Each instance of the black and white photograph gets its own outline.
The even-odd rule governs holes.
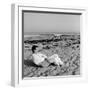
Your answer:
[[[58,12],[32,11],[23,11],[23,15],[22,20],[23,20],[22,24],[23,34],[23,62],[22,69],[23,78],[28,77],[48,77],[67,76],[67,77],[71,75],[72,76],[80,75],[81,69],[80,70],[81,65],[80,60],[80,23],[80,13],[68,13]]]

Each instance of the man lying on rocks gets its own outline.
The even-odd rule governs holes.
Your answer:
[[[39,51],[43,48],[42,47],[35,45],[33,45],[32,48],[32,52],[33,52],[32,56],[34,64],[36,64],[38,66],[47,67],[52,63],[59,66],[59,65],[63,65],[63,63],[59,57],[58,54],[54,54],[54,55],[48,57],[44,54]]]

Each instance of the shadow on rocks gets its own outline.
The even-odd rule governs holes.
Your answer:
[[[39,67],[41,66],[38,66],[35,64],[34,63],[32,60],[24,60],[24,64],[27,66]]]

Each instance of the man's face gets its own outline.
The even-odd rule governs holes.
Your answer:
[[[41,47],[37,47],[35,51],[35,53],[40,52],[40,50],[43,48]]]

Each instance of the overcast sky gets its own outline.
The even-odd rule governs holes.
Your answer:
[[[31,32],[72,32],[79,33],[80,31],[80,15],[63,14],[57,14],[43,13],[38,13],[24,12],[24,34],[29,34]]]

